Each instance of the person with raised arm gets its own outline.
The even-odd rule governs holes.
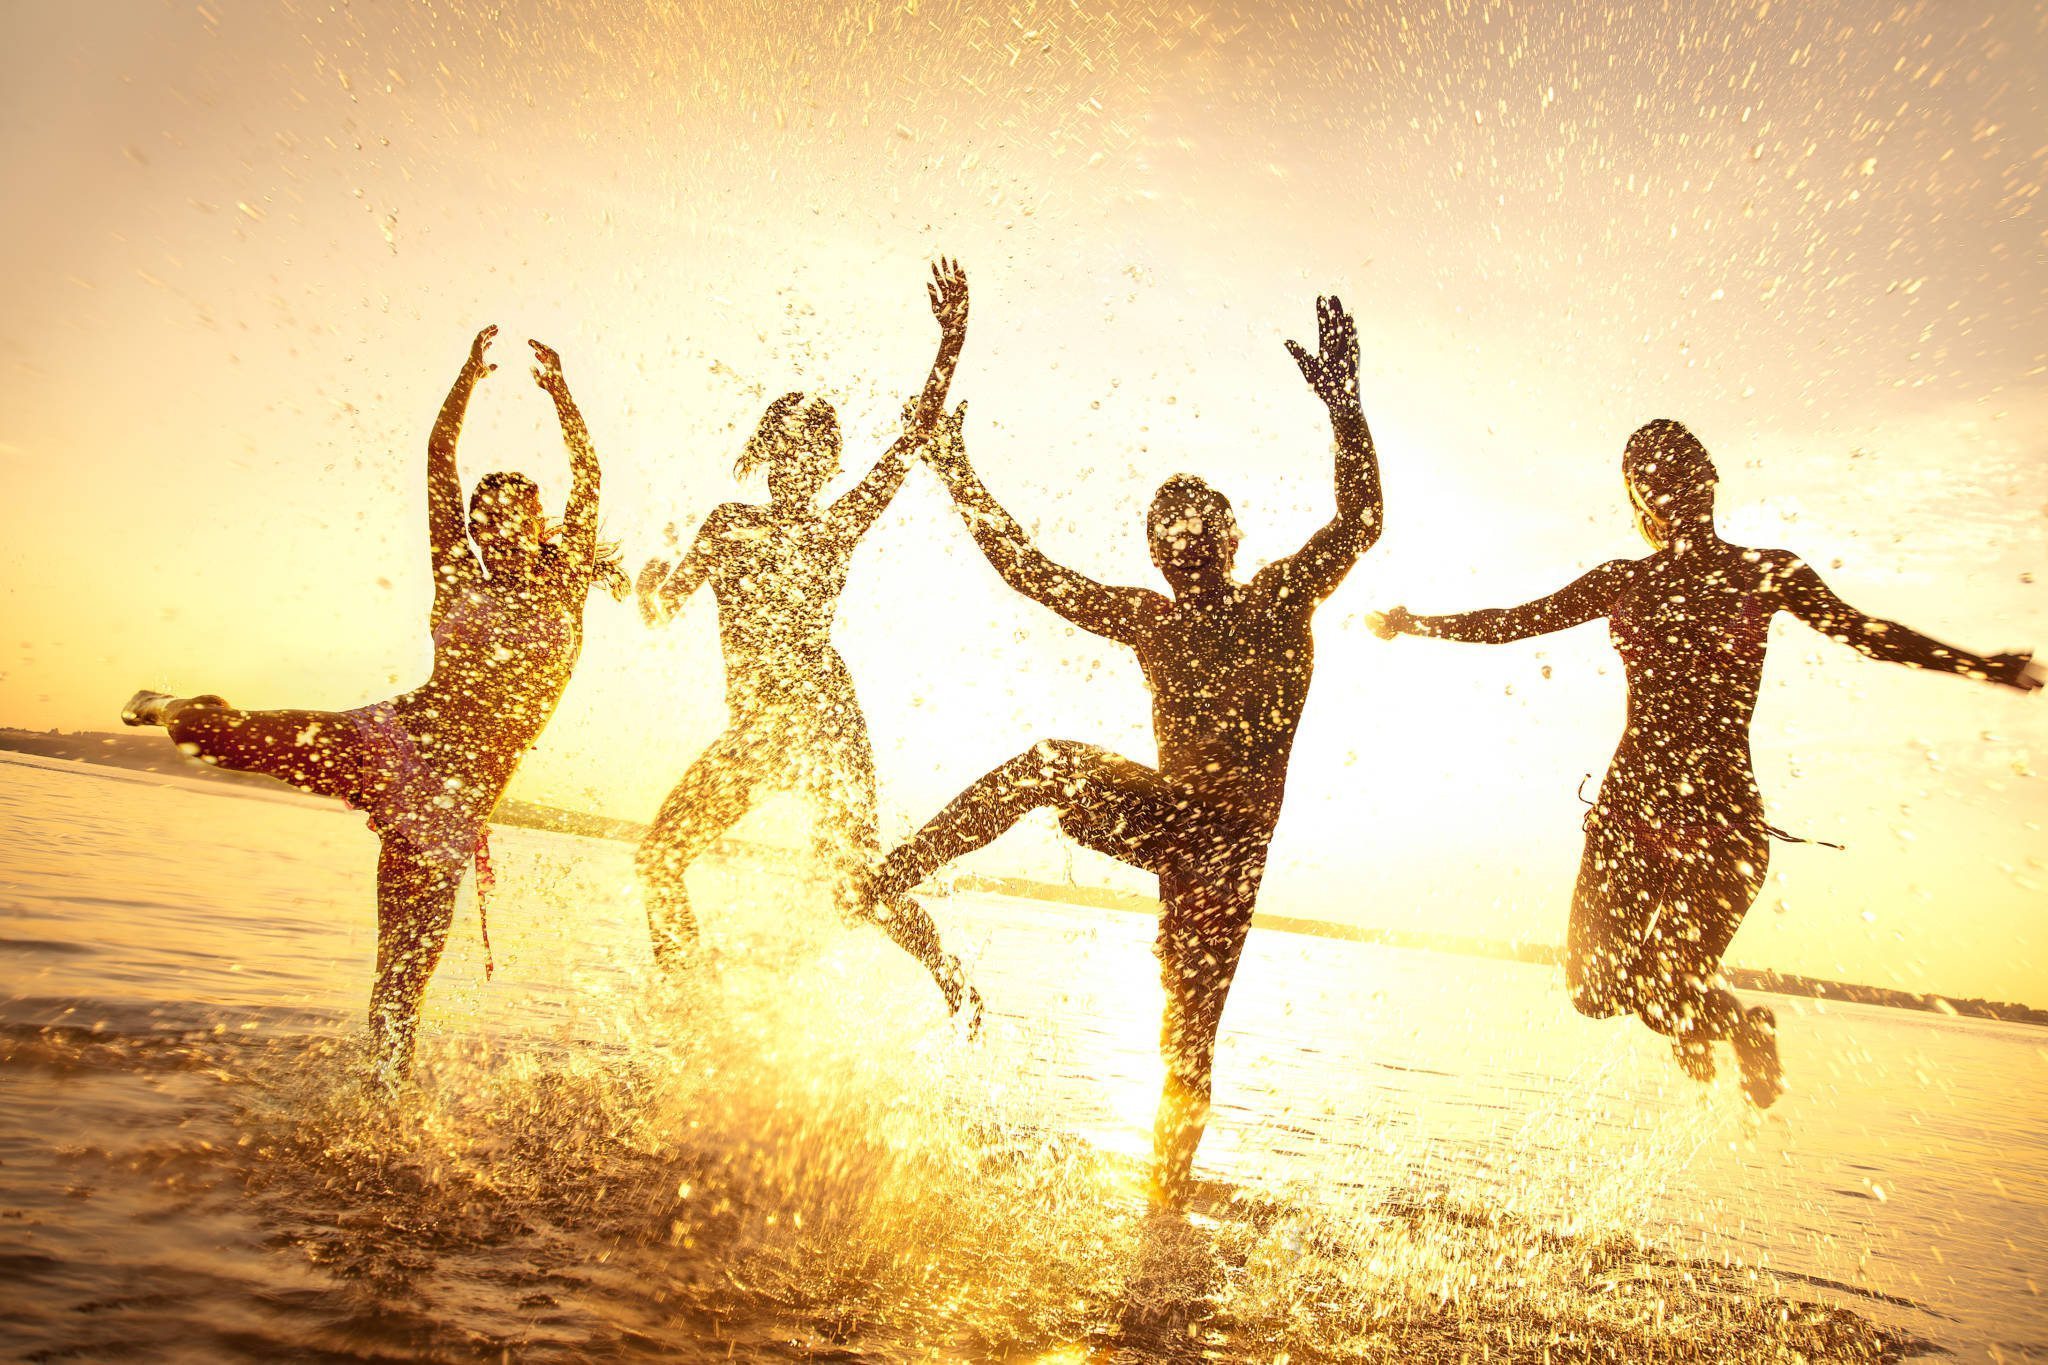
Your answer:
[[[1405,635],[1501,644],[1604,619],[1627,676],[1628,698],[1625,734],[1585,820],[1586,838],[1568,926],[1565,979],[1574,1007],[1592,1019],[1631,1013],[1671,1041],[1679,1065],[1698,1081],[1714,1076],[1713,1042],[1731,1042],[1746,1096],[1760,1108],[1772,1104],[1784,1088],[1773,1013],[1765,1006],[1743,1006],[1721,977],[1721,959],[1764,882],[1772,837],[1789,838],[1767,824],[1748,746],[1771,620],[1781,610],[1871,658],[2035,691],[2043,680],[2027,653],[1976,655],[1849,607],[1799,557],[1786,550],[1748,548],[1722,539],[1714,522],[1718,474],[1703,444],[1681,423],[1664,418],[1639,428],[1626,443],[1621,469],[1639,532],[1654,552],[1645,558],[1605,562],[1550,596],[1514,608],[1419,616],[1400,606],[1370,619],[1381,639]]]
[[[1154,1195],[1167,1204],[1183,1198],[1210,1109],[1212,1063],[1220,1019],[1249,928],[1271,838],[1281,810],[1289,758],[1313,672],[1313,614],[1381,533],[1383,505],[1377,459],[1359,400],[1356,325],[1336,297],[1318,300],[1319,352],[1286,343],[1304,377],[1327,408],[1334,432],[1336,514],[1299,549],[1241,582],[1232,575],[1240,534],[1229,500],[1197,476],[1175,474],[1159,488],[1145,520],[1151,556],[1171,592],[1100,584],[1047,558],[988,490],[965,456],[962,408],[950,415],[928,453],[980,549],[1006,583],[1079,627],[1133,648],[1152,696],[1157,768],[1073,739],[1045,739],[979,779],[880,864],[866,886],[875,903],[893,904],[946,863],[995,840],[1031,809],[1050,808],[1077,843],[1158,876],[1161,912],[1156,948],[1165,995],[1161,1045],[1167,1075],[1155,1123]]]
[[[665,623],[706,582],[716,599],[727,686],[728,728],[692,763],[667,797],[639,846],[637,858],[657,960],[670,969],[684,965],[699,941],[685,882],[687,868],[766,794],[787,790],[808,797],[813,807],[814,852],[833,875],[841,911],[873,921],[930,972],[953,1013],[968,1007],[971,1024],[979,1020],[980,1000],[921,907],[906,900],[869,905],[856,898],[856,884],[877,849],[875,770],[866,722],[848,670],[831,641],[832,624],[854,550],[897,492],[942,407],[965,340],[968,313],[967,280],[955,261],[935,264],[927,295],[942,336],[922,394],[905,409],[904,432],[853,488],[823,509],[816,498],[840,467],[841,441],[835,411],[828,401],[790,392],[771,403],[734,466],[740,480],[765,467],[770,498],[765,503],[725,502],[708,515],[679,564],[651,559],[637,580],[643,618],[650,627]]]
[[[521,473],[499,471],[481,477],[464,508],[455,447],[473,390],[495,367],[486,357],[495,326],[479,332],[434,425],[427,452],[427,530],[434,593],[430,617],[435,661],[425,684],[396,698],[345,712],[236,709],[216,694],[182,697],[141,690],[122,709],[125,724],[162,726],[183,750],[217,766],[264,774],[365,810],[380,839],[377,966],[369,1013],[375,1072],[389,1084],[410,1075],[423,992],[444,950],[460,880],[474,858],[481,896],[489,884],[487,822],[525,752],[535,743],[563,694],[581,648],[583,610],[592,585],[602,579],[622,598],[629,589],[613,551],[597,543],[599,464],[555,351],[533,340],[535,382],[554,400],[574,479],[561,526],[552,529],[543,514],[537,484]]]

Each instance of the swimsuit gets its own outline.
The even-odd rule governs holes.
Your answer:
[[[477,875],[480,926],[485,950],[487,979],[494,969],[488,936],[487,899],[496,882],[489,856],[488,818],[496,800],[480,810],[479,790],[436,769],[392,701],[384,701],[343,713],[355,733],[359,756],[357,787],[347,803],[366,813],[370,827],[383,838],[397,838],[416,855],[459,877],[463,864],[473,858]],[[505,610],[481,593],[465,595],[437,621],[433,636],[437,654],[452,643],[475,653],[494,643],[501,658],[515,653],[541,658],[559,653],[570,640],[565,620],[551,613]]]

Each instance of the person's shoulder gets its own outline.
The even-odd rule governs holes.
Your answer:
[[[1759,586],[1767,590],[1776,588],[1803,573],[1811,571],[1805,560],[1794,551],[1782,548],[1736,547],[1735,551],[1742,562],[1753,567]]]
[[[703,532],[715,535],[754,528],[764,524],[767,509],[757,504],[734,501],[716,505],[703,521]]]

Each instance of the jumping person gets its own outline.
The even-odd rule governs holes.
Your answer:
[[[1376,456],[1358,398],[1356,326],[1336,298],[1318,302],[1319,355],[1287,343],[1304,376],[1327,407],[1334,431],[1337,514],[1296,552],[1241,583],[1231,577],[1240,534],[1228,499],[1197,477],[1176,474],[1159,488],[1146,518],[1151,555],[1173,594],[1100,584],[1049,560],[990,494],[965,457],[958,410],[939,432],[926,461],[941,474],[978,546],[1009,585],[1084,629],[1133,648],[1152,694],[1159,767],[1149,767],[1096,746],[1069,740],[1043,740],[980,779],[884,860],[868,883],[868,895],[890,904],[947,862],[996,839],[1028,811],[1049,806],[1076,842],[1158,876],[1162,913],[1156,947],[1165,995],[1161,1044],[1167,1075],[1155,1126],[1155,1196],[1172,1203],[1183,1195],[1208,1115],[1213,1055],[1220,1018],[1250,924],[1270,840],[1280,812],[1289,756],[1312,676],[1312,614],[1380,534],[1383,507]]]
[[[864,908],[855,887],[877,849],[875,773],[867,726],[850,676],[829,635],[854,549],[899,489],[909,469],[905,458],[923,443],[942,408],[966,336],[968,284],[956,262],[935,264],[927,296],[942,331],[938,351],[921,396],[905,410],[905,431],[854,488],[821,512],[814,500],[840,466],[840,433],[832,404],[791,392],[771,403],[734,467],[740,480],[765,466],[770,496],[766,504],[726,503],[711,511],[678,567],[656,558],[645,566],[637,583],[643,618],[650,627],[664,623],[707,580],[716,599],[726,672],[729,727],[689,767],[661,807],[636,854],[656,957],[665,967],[681,966],[698,940],[685,882],[686,869],[766,794],[777,790],[801,793],[813,803],[814,851],[834,875],[841,910],[873,920],[931,973],[953,1012],[968,1003],[977,1021],[981,1003],[922,908],[907,900]]]
[[[163,725],[180,748],[218,766],[264,774],[365,810],[380,839],[377,966],[369,1013],[376,1072],[389,1083],[410,1074],[423,991],[443,952],[465,864],[475,859],[481,893],[488,878],[486,823],[524,753],[536,740],[561,699],[581,647],[583,606],[594,582],[603,578],[621,598],[629,590],[615,556],[597,544],[599,468],[585,425],[564,380],[559,355],[536,340],[534,381],[555,400],[574,481],[559,534],[550,534],[534,481],[516,472],[494,472],[478,480],[465,519],[455,445],[476,382],[497,368],[485,359],[496,326],[481,330],[440,412],[428,445],[428,528],[433,578],[434,669],[426,684],[397,698],[346,712],[237,710],[215,695],[180,698],[143,690],[130,699],[121,716],[128,725]]]
[[[1771,619],[1780,610],[1875,659],[1987,680],[2028,692],[2042,684],[2026,653],[1978,656],[1857,611],[1839,599],[1809,565],[1787,551],[1749,549],[1720,539],[1714,522],[1717,472],[1701,443],[1679,422],[1659,419],[1634,432],[1625,447],[1622,470],[1639,532],[1655,552],[1645,558],[1604,563],[1557,593],[1519,607],[1420,617],[1399,606],[1371,620],[1381,639],[1407,634],[1495,644],[1555,632],[1604,616],[1627,677],[1626,732],[1585,821],[1586,839],[1569,922],[1566,969],[1569,996],[1581,1014],[1599,1019],[1629,1012],[1669,1039],[1685,1072],[1704,1082],[1715,1074],[1710,1044],[1725,1039],[1733,1045],[1746,1095],[1763,1108],[1783,1091],[1773,1014],[1764,1006],[1743,1007],[1721,978],[1720,960],[1764,881],[1772,835],[1752,769],[1749,741]]]

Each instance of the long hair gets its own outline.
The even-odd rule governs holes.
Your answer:
[[[789,439],[786,429],[788,418],[804,402],[804,394],[799,391],[785,394],[768,404],[755,431],[745,444],[735,461],[732,471],[736,480],[743,482],[756,472],[768,466],[778,445]]]
[[[592,584],[603,586],[616,600],[624,601],[631,595],[632,585],[626,572],[621,543],[596,541],[584,567]],[[481,509],[512,496],[530,495],[538,499],[540,487],[528,475],[514,471],[494,471],[481,477],[472,492],[469,504],[472,525],[478,520]],[[571,557],[560,543],[560,528],[557,524],[542,552],[551,558],[565,561]]]

